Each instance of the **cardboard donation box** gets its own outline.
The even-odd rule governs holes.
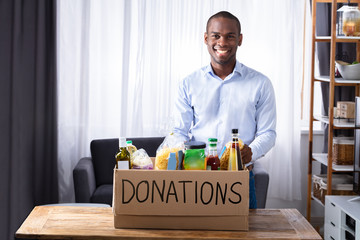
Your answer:
[[[114,224],[115,228],[142,228],[165,229],[189,229],[224,230],[248,230],[249,198],[249,171],[195,171],[175,170],[171,171],[151,170],[120,170],[114,169],[114,176],[113,201]]]

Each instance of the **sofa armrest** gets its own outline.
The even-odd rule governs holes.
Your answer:
[[[80,159],[80,160],[75,167],[73,171],[74,188],[75,192],[75,199],[77,203],[89,203],[92,195],[95,190],[96,186],[96,184],[93,163],[91,157],[85,157]]]
[[[265,208],[267,195],[269,180],[269,176],[268,172],[264,169],[260,162],[255,162],[254,165],[253,170],[255,181],[255,186],[257,203],[257,207],[260,208]]]

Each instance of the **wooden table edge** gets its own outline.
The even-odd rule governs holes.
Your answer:
[[[54,206],[51,207],[47,206],[38,206],[34,208],[15,234],[16,238],[27,238],[50,239],[87,239],[76,236],[64,235],[62,237],[55,235],[52,236],[47,234],[47,235],[42,234],[42,229],[48,218]],[[297,209],[259,209],[257,210],[250,210],[249,215],[254,214],[257,212],[270,211],[279,211],[286,218],[289,223],[294,229],[299,237],[298,239],[322,239],[318,233]],[[141,237],[117,236],[95,236],[88,239],[142,239]],[[214,236],[212,240],[219,239],[218,237]],[[190,237],[186,240],[197,239],[192,237]],[[275,239],[273,238],[261,238],[264,239]],[[180,237],[176,239],[186,239]],[[155,238],[146,238],[149,239],[157,239]],[[105,208],[103,209],[109,210],[109,208]],[[35,224],[36,228],[32,228]],[[182,229],[177,231],[183,231]],[[283,238],[277,238],[280,239],[285,239]]]

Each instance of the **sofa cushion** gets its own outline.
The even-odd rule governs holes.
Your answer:
[[[112,206],[113,185],[114,184],[105,184],[100,186],[95,190],[95,191],[90,199],[90,202],[93,203],[103,203]]]
[[[113,170],[116,162],[115,160],[115,156],[118,151],[119,140],[116,138],[113,139],[105,139],[93,140],[90,145],[90,147],[93,163],[96,182],[96,187],[100,186],[104,184],[113,184]]]

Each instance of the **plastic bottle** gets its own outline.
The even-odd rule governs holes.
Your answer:
[[[209,152],[207,157],[206,158],[206,170],[220,170],[220,161],[218,157],[217,150],[217,139],[215,138],[210,138],[208,139],[209,143]]]
[[[137,152],[137,148],[133,145],[131,140],[127,140],[126,143],[127,147],[126,145],[126,148],[130,154],[130,168],[134,167],[133,166],[134,155],[133,157],[133,155],[136,150]]]
[[[232,141],[230,149],[230,153],[229,160],[228,169],[229,171],[233,171],[244,170],[244,166],[242,161],[241,154],[239,146],[238,137],[238,129],[232,129]]]
[[[116,168],[119,169],[130,169],[131,165],[130,160],[130,154],[126,147],[126,139],[122,137],[120,138],[119,139],[119,151],[116,155],[115,157],[116,159]]]

